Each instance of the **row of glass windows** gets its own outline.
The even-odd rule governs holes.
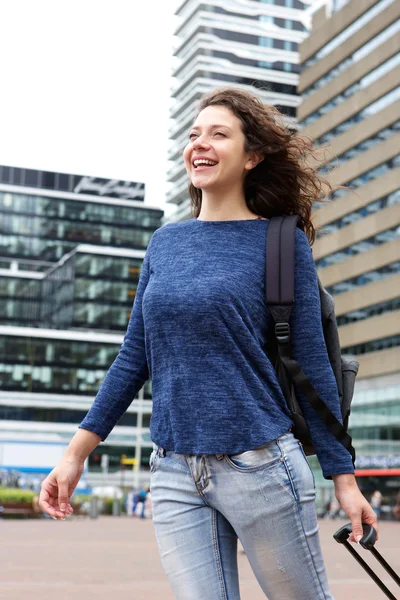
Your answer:
[[[356,387],[352,403],[352,407],[358,405],[363,406],[368,404],[391,403],[394,401],[400,401],[400,382],[395,381],[391,384],[380,387],[375,387],[371,386],[365,389],[359,389]]]
[[[400,397],[397,403],[386,404],[382,403],[375,405],[359,406],[352,408],[353,421],[357,424],[355,429],[358,429],[357,425],[362,423],[358,423],[359,418],[362,420],[369,422],[374,425],[383,424],[382,421],[387,420],[387,425],[397,425],[396,429],[400,434]],[[376,417],[376,422],[372,421],[374,417]],[[387,437],[382,439],[388,439]]]
[[[277,42],[283,41],[269,36],[259,36],[245,33],[241,33],[237,31],[233,31],[226,29],[221,29],[213,27],[214,28],[203,28],[205,33],[210,33],[222,39],[254,45],[252,46],[264,46],[276,48],[280,47]],[[293,28],[299,31],[304,31],[302,23],[296,22],[298,24]],[[291,50],[294,51],[294,46],[291,46]]]
[[[77,368],[72,365],[70,367],[50,366],[37,366],[33,367],[28,364],[10,364],[0,360],[0,388],[4,391],[20,391],[33,393],[84,394],[95,395],[100,387],[108,370],[106,369]],[[150,380],[144,385],[143,392],[143,397],[147,400],[151,400],[151,383]]]
[[[253,78],[227,74],[228,73],[215,72],[200,70],[196,70],[191,77],[185,84],[185,88],[191,85],[194,81],[200,77],[207,78],[218,81],[222,81],[252,86],[258,89],[262,89],[272,91],[276,93],[293,95],[297,95],[297,89],[295,85],[263,80],[258,80]],[[285,114],[288,114],[286,108],[291,109],[294,107],[284,107]]]
[[[0,324],[4,325],[25,326],[42,326],[62,328],[84,328],[99,329],[103,331],[126,331],[131,311],[132,300],[127,301],[127,306],[115,306],[115,302],[111,306],[104,301],[104,303],[94,303],[93,301],[75,302],[69,305],[65,302],[58,302],[56,306],[50,303],[41,303],[25,299],[5,299],[0,304]]]
[[[251,0],[254,2],[261,2],[267,4],[272,4],[278,6],[285,6],[289,8],[304,9],[305,5],[303,1],[297,0]],[[187,0],[181,4],[179,10],[179,14],[181,14],[187,4],[191,0]],[[211,10],[211,8],[208,9]]]
[[[305,27],[301,22],[289,19],[279,18],[267,15],[263,15],[259,17],[261,22],[270,24],[285,30],[307,31]],[[260,37],[260,45],[264,45],[263,40],[269,38]]]
[[[386,8],[396,0],[379,0],[373,7],[366,11],[341,32],[321,48],[304,63],[304,68],[308,68],[315,64],[327,55],[340,46],[354,34],[362,28],[379,14]]]
[[[5,298],[10,297],[15,299],[20,298],[25,298],[26,289],[29,284],[26,279],[7,277],[0,277],[0,297]]]
[[[100,369],[109,367],[118,353],[119,346],[115,344],[85,341],[67,340],[53,340],[2,335],[0,339],[0,361],[7,364],[38,365],[59,366],[73,368],[85,367],[93,369]]]
[[[13,268],[17,265],[18,271],[41,272],[43,273],[53,266],[52,262],[41,261],[31,260],[19,260],[12,258],[5,259],[3,256],[0,260],[0,269],[7,269],[9,270]]]
[[[357,420],[354,416],[353,421],[354,425],[352,425],[350,431],[351,435],[354,440],[362,440],[367,441],[371,440],[395,442],[400,440],[400,427],[396,426],[391,427],[389,424],[387,426],[357,427]],[[391,448],[391,444],[363,444],[363,449],[365,452],[369,449],[369,452],[382,454],[382,450],[384,449],[386,453],[398,452],[398,445],[396,444]]]
[[[302,10],[304,10],[306,6],[305,3],[299,0],[260,0],[263,4],[268,4],[276,6],[280,6]]]
[[[277,26],[286,29],[291,29],[301,31],[307,31],[303,24],[299,21],[288,19],[277,18],[269,15],[254,16],[241,13],[234,12],[225,8],[215,6],[213,7],[208,7],[210,11],[219,14],[223,14],[236,17],[249,19],[250,20],[258,20],[276,25]],[[292,0],[297,6],[293,8],[304,9],[302,3],[297,0]],[[279,5],[279,1],[275,0],[271,4]],[[282,6],[285,6],[285,0],[283,0]],[[204,9],[204,7],[200,6],[200,10]],[[290,0],[286,0],[287,3],[290,3]],[[195,16],[197,11],[192,15]]]
[[[354,322],[377,316],[382,314],[395,311],[400,309],[400,298],[396,298],[387,301],[353,311],[343,315],[337,316],[337,322],[338,326],[346,325]]]
[[[324,87],[341,73],[348,69],[370,53],[380,45],[396,34],[400,29],[400,20],[399,19],[370,40],[350,56],[334,67],[302,92],[303,101],[311,94],[318,89]]]
[[[389,126],[376,133],[374,136],[367,139],[339,155],[324,165],[320,170],[321,173],[326,172],[333,168],[337,168],[349,160],[354,158],[363,152],[375,147],[378,144],[389,139],[398,133],[400,129],[400,119]]]
[[[379,233],[369,238],[356,243],[335,253],[331,254],[316,261],[317,268],[323,268],[333,264],[336,264],[345,260],[355,255],[371,250],[378,245],[392,241],[400,236],[400,226],[397,226]]]
[[[272,91],[277,93],[294,95],[297,93],[297,89],[295,85],[291,85],[287,84],[262,80],[258,80],[251,78],[225,74],[219,73],[210,73],[211,79],[219,80],[236,83],[252,86],[258,89],[263,89]]]
[[[76,277],[83,277],[81,276],[100,278],[107,278],[107,280],[121,280],[138,281],[139,276],[142,264],[142,259],[127,257],[121,257],[86,254],[78,252],[76,255],[75,269]]]
[[[47,189],[69,192],[74,192],[85,177],[78,175],[60,173],[4,166],[0,166],[0,183]],[[90,182],[99,188],[98,190],[90,189],[85,189],[84,193],[95,195],[104,195],[106,189],[108,197],[121,197],[133,200],[143,200],[145,187],[143,183],[110,180],[102,178],[90,177]]]
[[[179,57],[183,59],[184,57],[184,49],[187,47],[192,48],[195,34],[212,34],[221,39],[248,44],[252,46],[265,46],[279,49],[283,49],[295,52],[298,51],[298,43],[292,41],[290,44],[285,44],[285,40],[277,39],[270,37],[262,37],[255,35],[240,33],[236,31],[230,31],[225,29],[211,28],[202,25],[196,28],[196,31],[193,35],[189,36],[179,49]]]
[[[367,272],[355,277],[340,282],[326,288],[331,295],[335,295],[352,290],[364,285],[385,279],[392,275],[400,273],[400,261],[388,264],[377,269]]]
[[[16,193],[0,192],[0,211],[28,215],[43,216],[48,219],[55,218],[66,219],[74,222],[79,221],[120,225],[132,224],[138,227],[157,228],[164,212],[160,211],[134,207],[78,201]]]
[[[376,166],[353,179],[344,183],[345,186],[356,191],[361,186],[381,177],[388,173],[392,170],[400,166],[400,155],[398,155]],[[342,197],[349,193],[349,190],[341,188],[332,192],[331,199]]]
[[[309,115],[300,123],[301,127],[307,127],[329,112],[344,101],[348,99],[359,91],[366,88],[400,64],[400,53],[398,53],[380,65],[375,69],[371,71],[357,82],[353,84],[341,93],[321,106],[315,111]]]
[[[108,330],[122,330],[126,329],[135,295],[141,267],[141,261],[136,259],[90,255],[77,253],[42,280],[26,280],[7,278],[0,278],[0,297],[5,298],[0,307],[0,319],[5,323],[28,324],[62,328],[79,327],[92,327]]]
[[[0,405],[0,420],[26,421],[31,422],[47,422],[69,424],[78,424],[83,420],[88,412],[84,410],[53,408],[31,407],[5,406]],[[126,412],[117,423],[121,426],[137,426],[137,413]],[[150,415],[143,415],[143,427],[147,427],[150,419]]]
[[[400,202],[400,190],[397,190],[389,195],[370,203],[351,213],[347,214],[323,227],[318,233],[319,237],[322,235],[327,235],[336,231],[350,224],[358,221],[368,216]]]
[[[288,40],[283,40],[267,37],[269,38],[261,38],[255,35],[241,34],[230,32],[229,38],[225,30],[216,30],[201,26],[196,28],[196,35],[208,35],[213,32],[218,37],[224,39],[228,39],[232,41],[236,41],[254,46],[266,46],[269,48],[275,48],[279,50],[287,50],[290,52],[298,52],[299,43]],[[179,50],[179,57],[184,63],[195,42],[195,35],[188,37]],[[252,64],[245,62],[241,62],[238,64]],[[217,52],[216,50],[210,51],[214,56],[213,52]],[[260,66],[256,64],[255,66]]]
[[[355,356],[378,351],[400,346],[400,335],[396,335],[385,338],[364,343],[349,347],[342,348],[342,353],[345,355]]]
[[[398,402],[392,403],[381,403],[373,405],[356,406],[352,408],[352,416],[354,417],[357,415],[377,415],[379,418],[384,417],[400,417],[400,396]]]
[[[326,144],[339,135],[349,130],[356,124],[364,120],[370,116],[384,110],[388,106],[400,98],[400,86],[397,87],[389,92],[348,119],[318,138],[313,141],[317,145]]]
[[[77,236],[71,235],[70,239],[45,239],[37,237],[31,237],[27,235],[0,235],[0,253],[4,256],[19,258],[32,257],[39,259],[51,261],[58,261],[66,254],[75,249],[78,243],[88,243],[101,246],[106,243],[115,247],[138,249],[146,249],[153,232],[129,230],[113,230],[102,235],[100,229],[96,234],[88,229],[80,231],[81,237]],[[110,240],[108,243],[103,240]]]
[[[264,61],[260,61],[252,59],[244,58],[237,56],[233,53],[212,50],[211,55],[216,58],[227,60],[234,64],[245,65],[247,66],[258,67],[266,69],[296,73],[299,73],[300,69],[299,65],[294,63],[279,61],[268,62]]]
[[[108,281],[94,281],[82,279],[78,279],[75,283],[74,297],[75,299],[91,301],[107,304],[113,303],[114,304],[125,305],[127,302],[132,303],[136,294],[136,288],[125,283],[119,283]]]
[[[116,239],[126,247],[132,247],[131,238],[132,240],[133,229],[131,224],[108,225],[100,224],[72,222],[66,219],[50,219],[46,217],[41,217],[29,216],[6,212],[1,215],[0,220],[0,233],[5,235],[16,234],[32,237],[73,240],[79,243],[83,242],[106,245],[115,245]],[[149,231],[134,232],[141,236],[146,236],[149,240],[153,232]]]

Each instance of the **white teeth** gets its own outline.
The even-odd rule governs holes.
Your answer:
[[[211,165],[213,165],[218,164],[214,161],[212,161],[204,159],[197,159],[193,161],[193,164],[196,166],[198,166],[202,164]]]

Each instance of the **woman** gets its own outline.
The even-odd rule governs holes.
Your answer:
[[[194,217],[186,222],[166,224],[154,233],[146,253],[130,320],[121,350],[107,374],[94,403],[71,442],[64,458],[43,483],[40,505],[57,519],[71,512],[69,499],[82,471],[83,461],[101,440],[105,439],[148,377],[152,377],[153,407],[150,431],[154,449],[150,459],[153,517],[160,555],[176,599],[191,600],[238,599],[237,538],[242,543],[257,580],[269,599],[302,600],[331,598],[319,542],[313,475],[299,443],[290,431],[292,421],[272,365],[263,349],[271,322],[264,300],[265,246],[269,216],[284,214],[299,214],[303,228],[296,233],[295,303],[291,324],[294,358],[299,362],[320,396],[340,419],[337,389],[323,339],[316,272],[310,248],[315,236],[310,218],[312,201],[321,199],[322,180],[303,162],[310,150],[308,143],[279,122],[280,113],[242,90],[219,89],[203,97],[183,155],[189,178]],[[334,479],[336,497],[353,524],[352,542],[362,537],[361,520],[376,526],[376,516],[357,487],[351,457],[302,398],[302,405],[325,477]]]

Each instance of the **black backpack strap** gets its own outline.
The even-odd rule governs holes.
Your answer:
[[[356,456],[351,437],[340,422],[327,406],[321,399],[315,389],[306,377],[298,362],[284,355],[286,344],[282,344],[283,354],[280,350],[281,345],[278,340],[278,353],[294,384],[300,389],[319,416],[342,445],[348,450],[351,455],[354,466]]]
[[[279,357],[294,384],[300,389],[319,416],[334,435],[350,453],[354,464],[355,460],[355,451],[352,445],[352,439],[340,422],[321,399],[316,391],[305,375],[299,363],[291,357],[290,330],[289,321],[294,300],[294,271],[295,249],[295,232],[300,219],[296,216],[272,217],[268,225],[267,236],[266,263],[266,302],[274,321],[275,333]]]

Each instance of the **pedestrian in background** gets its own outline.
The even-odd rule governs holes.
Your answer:
[[[380,518],[381,514],[382,495],[380,491],[379,490],[375,490],[371,496],[370,503],[378,519]]]
[[[315,390],[338,419],[342,420],[338,392],[323,336],[317,275],[310,247],[316,235],[311,220],[312,202],[322,200],[323,182],[316,170],[305,165],[312,148],[311,142],[285,126],[278,110],[240,89],[228,88],[212,92],[202,98],[183,156],[189,179],[194,218],[162,226],[153,234],[145,256],[130,320],[121,350],[109,370],[91,408],[69,445],[64,457],[42,484],[41,507],[58,519],[70,513],[70,497],[80,477],[85,459],[101,440],[105,440],[149,376],[152,380],[153,406],[150,429],[153,446],[150,462],[153,520],[161,559],[176,599],[180,600],[240,600],[236,546],[239,538],[259,584],[269,600],[306,600],[331,599],[318,533],[315,481],[300,443],[291,432],[293,422],[272,363],[264,349],[272,321],[265,303],[265,248],[269,217],[276,215],[298,215],[302,226],[296,230],[295,301],[290,324],[293,358],[302,366]],[[377,517],[357,486],[351,456],[300,393],[298,395],[325,478],[333,478],[337,502],[352,521],[352,543],[362,538],[362,521],[377,527]]]

